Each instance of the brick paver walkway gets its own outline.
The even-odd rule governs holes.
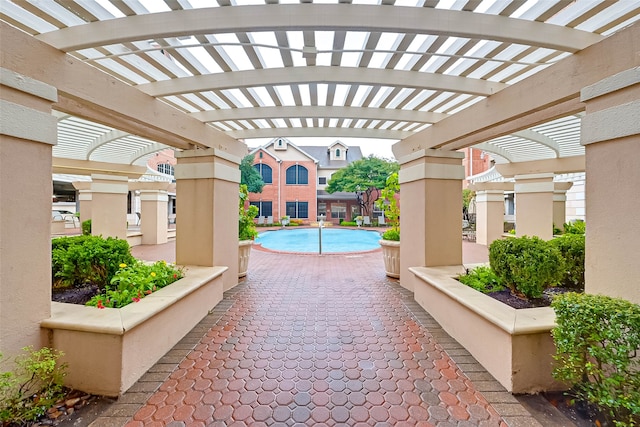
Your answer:
[[[452,339],[413,301],[412,294],[384,275],[380,253],[340,256],[300,256],[268,253],[253,250],[248,278],[226,294],[223,302],[119,400],[118,404],[92,425],[163,426],[475,426],[539,425],[462,347]]]

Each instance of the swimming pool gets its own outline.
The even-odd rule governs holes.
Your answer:
[[[260,233],[256,241],[265,248],[278,251],[308,253],[319,253],[319,232],[318,228],[287,228],[274,231],[268,231]],[[380,239],[380,234],[375,231],[344,229],[322,228],[322,253],[356,252],[374,250],[380,247],[378,242]]]

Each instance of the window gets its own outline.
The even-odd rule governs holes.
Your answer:
[[[259,164],[255,164],[254,167],[260,174],[265,184],[272,184],[272,169],[270,166],[260,163]]]
[[[340,149],[336,149],[335,154],[336,158],[339,158],[340,156]]]
[[[323,203],[318,203],[318,216],[322,215],[326,217],[326,203],[322,202]]]
[[[168,163],[161,163],[157,165],[157,171],[164,174],[170,175],[174,176],[174,170],[173,166]]]
[[[257,206],[259,211],[258,216],[268,217],[273,215],[272,212],[272,202],[270,201],[259,201],[255,202],[250,202],[250,205]]]
[[[295,165],[290,167],[286,171],[286,184],[291,185],[299,184],[300,185],[304,185],[308,184],[308,170],[304,167],[299,165]]]
[[[308,218],[308,202],[286,202],[286,215],[292,218]]]
[[[346,216],[347,208],[345,203],[335,203],[331,204],[331,218],[334,219],[346,219]]]
[[[325,177],[319,177],[318,180],[318,184],[321,185],[326,185],[327,183],[327,178]]]

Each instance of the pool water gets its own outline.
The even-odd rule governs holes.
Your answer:
[[[308,253],[319,253],[319,228],[287,228],[274,231],[268,231],[260,233],[256,241],[265,248],[278,251]],[[379,233],[375,231],[344,229],[322,228],[322,253],[356,252],[374,250],[380,247],[378,242],[381,238]]]

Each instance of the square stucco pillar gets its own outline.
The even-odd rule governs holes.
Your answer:
[[[489,246],[495,240],[500,239],[504,231],[504,190],[478,190],[476,193],[476,243]]]
[[[539,174],[517,175],[515,177],[516,182],[514,187],[515,191],[515,202],[516,232],[517,236],[536,236],[545,240],[549,240],[553,238],[553,200],[554,190],[553,173],[543,173]]]
[[[585,146],[586,166],[586,218],[587,222],[585,272],[586,292],[623,298],[640,305],[640,264],[637,259],[640,252],[640,222],[637,218],[640,207],[638,192],[640,184],[640,170],[638,161],[640,154],[640,68],[635,68],[610,77],[582,90],[580,99],[586,103],[586,115],[582,118],[581,143]]]
[[[91,199],[91,225],[92,235],[107,237],[114,237],[122,239],[126,239],[127,235],[127,218],[126,214],[127,210],[128,178],[120,176],[99,174],[91,174],[92,181],[90,185]]]
[[[562,230],[563,226],[566,221],[566,193],[572,186],[572,182],[558,182],[554,184],[553,207],[553,223],[555,227]]]
[[[401,166],[399,177],[401,187],[400,194],[400,206],[401,210],[400,223],[401,234],[400,281],[402,286],[413,291],[416,279],[414,275],[408,271],[409,267],[462,265],[462,181],[464,177],[464,169],[462,165],[463,153],[426,149],[414,153],[399,160]]]
[[[238,211],[240,172],[239,168],[240,158],[214,148],[176,152],[178,163],[175,168],[177,202],[178,206],[176,244],[176,263],[182,265],[217,266],[227,266],[228,270],[223,275],[224,290],[230,289],[238,284]]]
[[[514,187],[513,183],[507,182],[496,182],[494,183],[484,182],[470,185],[470,189],[476,192],[475,200],[476,208],[476,243],[489,246],[494,240],[500,239],[504,231],[504,225],[505,203],[504,195],[506,191],[513,191]]]
[[[162,244],[168,242],[168,189],[171,183],[138,183],[136,189],[140,192],[141,212],[141,218],[140,223],[142,235],[142,244]]]
[[[90,188],[92,183],[88,181],[76,181],[72,183],[74,187],[77,191],[79,206],[80,220],[81,223],[87,220],[91,219],[92,205],[92,196]]]
[[[51,226],[52,180],[52,147],[57,142],[57,120],[51,113],[51,104],[57,101],[57,90],[51,86],[3,68],[0,72],[0,350],[9,358],[19,353],[22,347],[31,345],[37,348],[47,344],[47,336],[41,332],[40,321],[50,317],[51,303]]]

